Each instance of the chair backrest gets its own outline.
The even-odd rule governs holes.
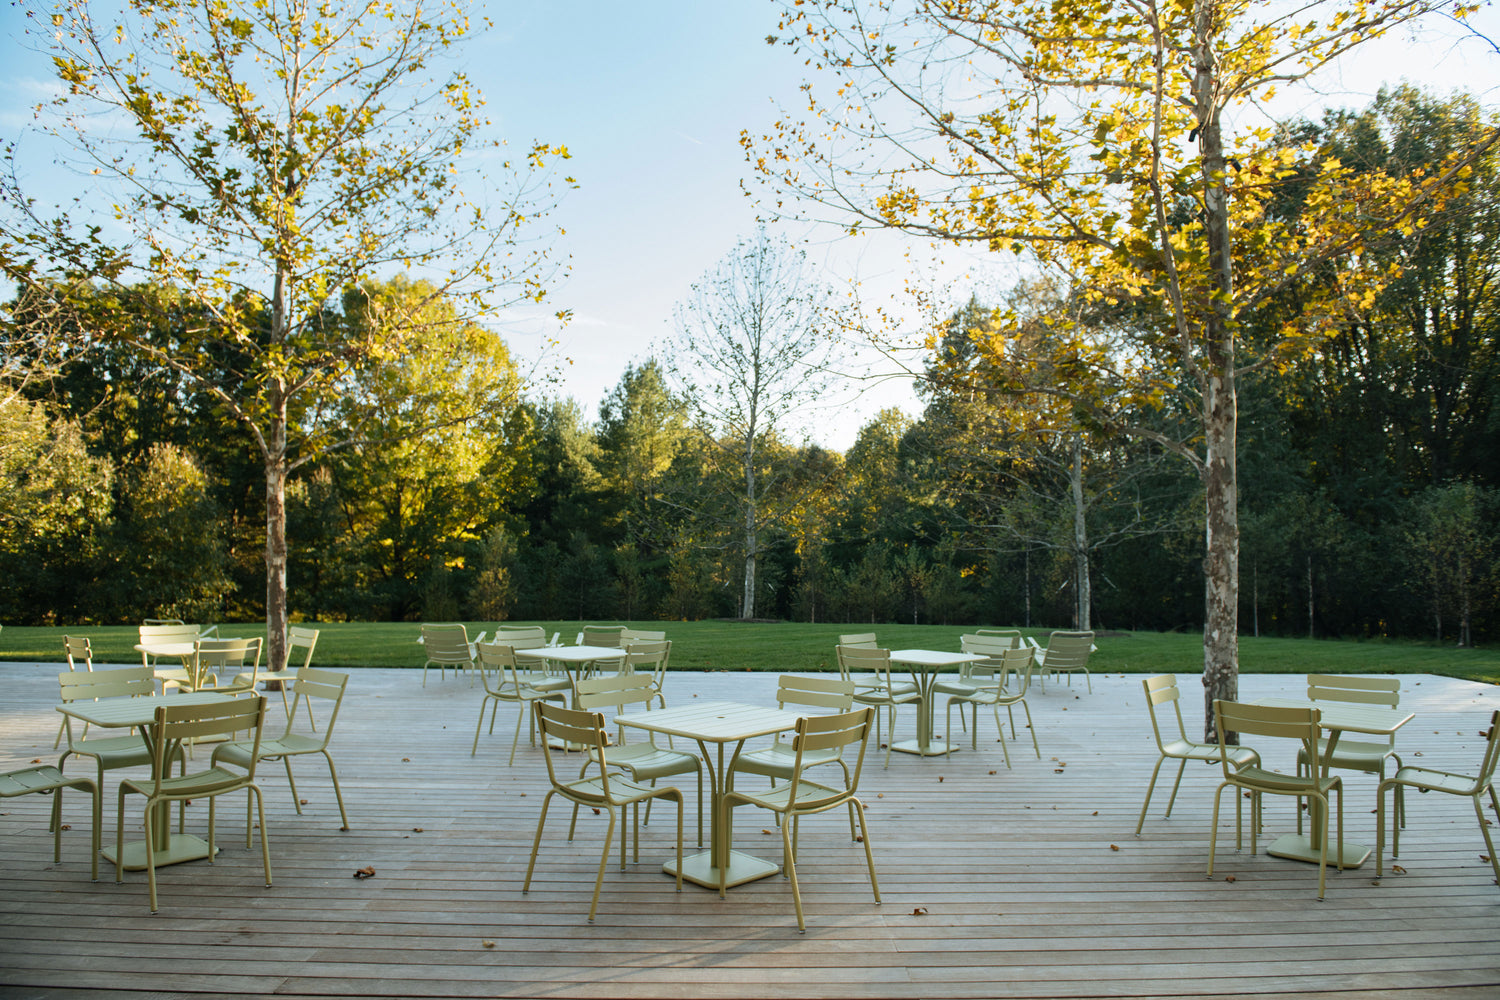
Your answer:
[[[198,626],[173,621],[160,624],[143,624],[138,628],[139,641],[143,644],[190,643],[198,640],[200,633]]]
[[[321,737],[322,745],[326,745],[335,725],[349,678],[349,674],[305,666],[299,670],[292,686],[294,698],[286,730],[287,735],[292,733],[302,699],[320,699],[333,702],[332,709],[324,723],[322,731],[313,738]]]
[[[625,644],[626,654],[620,673],[647,672],[657,685],[661,683],[668,667],[671,645],[671,641],[633,641]]]
[[[842,645],[836,646],[836,653],[841,679],[852,680],[852,674],[856,672],[875,672],[879,683],[890,689],[890,655],[889,650],[874,647]]]
[[[471,653],[465,626],[461,624],[424,624],[421,628],[424,650],[429,662],[466,664],[471,662]]]
[[[1018,647],[1019,634],[1014,639],[1007,637],[994,636],[971,633],[960,636],[960,650],[965,653],[981,655],[997,659],[1006,651]]]
[[[537,648],[548,645],[548,639],[544,628],[540,626],[510,626],[502,625],[497,627],[493,640],[495,642],[502,642],[517,648]]]
[[[984,637],[999,638],[1005,638],[1010,640],[1012,646],[1018,647],[1025,644],[1021,631],[1017,629],[996,629],[976,628],[973,634]]]
[[[263,694],[244,698],[228,698],[205,703],[183,705],[165,704],[156,707],[152,743],[155,758],[153,767],[155,794],[161,794],[165,782],[171,779],[169,763],[178,757],[184,742],[222,737],[231,738],[238,733],[250,730],[252,749],[245,763],[246,774],[234,784],[241,788],[253,780],[262,735],[266,703]]]
[[[301,666],[305,668],[310,666],[316,644],[320,634],[320,630],[308,627],[298,626],[289,626],[287,630],[287,658],[290,665],[294,649],[305,648],[306,652]]]
[[[624,641],[626,645],[636,642],[658,642],[666,640],[666,632],[662,630],[647,630],[626,628],[623,633]]]
[[[1307,678],[1307,696],[1310,700],[1382,705],[1395,709],[1399,704],[1400,678],[1393,676],[1373,676],[1309,674]]]
[[[239,670],[249,665],[250,682],[252,687],[259,668],[263,642],[260,637],[247,639],[200,639],[195,641],[192,671],[195,675],[194,686],[200,686],[204,675],[210,673],[217,674],[221,668],[232,668]]]
[[[592,625],[584,627],[580,635],[581,644],[605,647],[618,648],[625,645],[624,634],[626,630],[626,626],[609,626]]]
[[[655,691],[650,674],[607,674],[579,680],[575,685],[577,706],[584,710],[611,708],[617,710],[627,705],[648,704],[655,698]]]
[[[1180,692],[1174,675],[1166,674],[1145,678],[1142,683],[1158,749],[1165,753],[1165,744],[1175,739],[1188,742],[1180,705]],[[1164,738],[1156,712],[1157,706],[1171,703],[1176,716],[1177,733],[1168,735]]]
[[[789,782],[788,801],[797,803],[799,807],[824,808],[847,800],[856,795],[875,709],[867,706],[855,710],[831,715],[803,716],[798,719],[792,741],[793,763]],[[798,794],[805,755],[831,750],[842,756],[843,748],[859,743],[859,753],[853,767],[848,770],[844,789],[834,789],[825,795],[815,797]]]
[[[573,800],[596,801],[602,803],[612,801],[609,784],[611,776],[606,759],[608,740],[604,730],[604,719],[602,714],[565,708],[545,700],[538,700],[533,703],[536,721],[544,742],[558,742],[581,748],[584,752],[592,754],[599,764],[598,780],[602,794],[592,794],[586,785],[574,789],[569,780],[559,777],[554,759],[564,755],[548,753],[542,755],[546,762],[549,779],[554,788],[564,792]]]
[[[1092,650],[1095,634],[1091,631],[1053,631],[1049,638],[1042,665],[1049,670],[1081,669],[1086,666]]]
[[[1318,760],[1319,721],[1322,713],[1315,708],[1267,706],[1218,699],[1214,701],[1215,722],[1224,777],[1228,780],[1237,774],[1237,766],[1232,759],[1236,747],[1228,742],[1228,733],[1296,740],[1301,741],[1308,760]],[[1264,760],[1268,754],[1261,754]]]
[[[184,625],[183,620],[174,618],[147,618],[143,620],[143,624],[148,626],[167,625]]]
[[[1307,696],[1310,700],[1386,706],[1395,711],[1399,703],[1400,678],[1393,676],[1375,676],[1308,674]],[[1386,742],[1394,748],[1396,734],[1391,734]]]
[[[778,707],[785,709],[789,706],[822,708],[840,712],[851,711],[856,684],[851,680],[817,676],[781,675],[778,682],[777,697]]]
[[[155,694],[155,674],[152,668],[146,666],[128,667],[88,672],[71,672],[58,674],[62,699],[64,703],[77,700],[116,697],[150,696]]]
[[[1036,665],[1032,650],[1026,646],[1019,646],[1003,650],[998,661],[990,660],[974,665],[971,672],[987,670],[998,679],[998,686],[1007,698],[1023,698],[1028,691],[1032,672]],[[1010,683],[1013,677],[1017,679],[1014,686]]]
[[[75,659],[83,659],[86,671],[92,671],[92,655],[90,638],[81,636],[68,636],[64,635],[65,653],[70,672],[77,669]]]
[[[877,638],[874,632],[865,633],[849,634],[840,635],[837,645],[842,646],[873,648],[878,647]]]

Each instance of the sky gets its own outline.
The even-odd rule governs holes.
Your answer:
[[[777,7],[769,0],[538,0],[504,4],[493,0],[476,7],[493,25],[464,47],[458,63],[482,91],[497,131],[519,150],[536,140],[566,145],[573,155],[565,168],[580,184],[566,195],[548,221],[566,230],[554,247],[569,271],[555,283],[543,310],[516,310],[499,323],[515,354],[556,369],[558,393],[575,398],[590,417],[630,364],[643,361],[672,334],[673,309],[698,279],[756,227],[758,205],[741,191],[751,172],[738,142],[742,128],[758,134],[777,119],[779,106],[795,109],[806,70],[794,53],[764,41],[776,28]],[[1455,29],[1440,25],[1421,40],[1403,34],[1361,49],[1356,59],[1321,79],[1319,91],[1290,96],[1275,112],[1316,116],[1327,106],[1364,107],[1381,84],[1409,80],[1445,91],[1461,85],[1493,106],[1500,95],[1500,57],[1480,43],[1454,43]],[[810,262],[835,289],[858,281],[867,296],[888,300],[916,268],[919,282],[947,287],[958,304],[973,290],[998,292],[1021,276],[1010,257],[944,254],[940,265],[921,244],[893,233],[845,237],[835,227],[784,226],[787,237],[806,244]],[[881,407],[898,406],[914,417],[921,410],[907,378],[880,378],[898,369],[879,357],[849,355],[849,370],[869,377],[839,381],[804,421],[817,444],[844,450]],[[0,136],[16,136],[30,118],[21,110],[47,92],[49,67],[23,40],[24,21],[9,3],[0,12],[0,43],[9,57],[0,60]],[[1500,12],[1488,6],[1474,23],[1487,35],[1500,40]],[[557,309],[571,310],[572,320],[560,330],[549,318]]]

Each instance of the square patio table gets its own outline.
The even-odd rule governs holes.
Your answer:
[[[780,865],[732,849],[732,811],[723,805],[729,773],[726,769],[725,753],[727,744],[736,744],[728,762],[731,766],[746,740],[795,729],[799,716],[794,712],[724,701],[715,701],[617,716],[615,723],[671,736],[681,736],[698,742],[710,783],[711,817],[711,850],[683,858],[682,878],[707,888],[731,887],[773,875],[781,871]],[[676,876],[675,860],[668,860],[662,871]],[[709,743],[716,744],[716,753],[710,754]]]
[[[987,656],[975,654],[919,649],[894,650],[890,654],[890,664],[907,666],[922,697],[918,712],[918,731],[916,739],[890,743],[892,750],[926,756],[945,755],[961,748],[936,741],[932,738],[933,688],[942,668],[984,661]]]
[[[1265,698],[1254,703],[1261,706],[1307,709],[1318,709],[1320,713],[1320,727],[1328,734],[1325,755],[1332,753],[1341,734],[1347,731],[1389,737],[1414,718],[1414,713],[1382,707],[1373,707],[1307,699]],[[1321,845],[1320,829],[1323,825],[1315,815],[1307,835],[1294,833],[1281,836],[1265,849],[1268,855],[1318,864],[1320,859]],[[1372,852],[1372,847],[1346,841],[1341,842],[1338,852],[1329,851],[1330,864],[1341,855],[1343,868],[1359,868]],[[1313,800],[1310,808],[1322,808]]]
[[[180,705],[211,704],[231,697],[207,690],[169,695],[105,698],[94,700],[80,700],[57,705],[56,710],[61,714],[101,728],[138,728],[147,747],[151,749],[150,728],[154,724],[156,707],[163,704]],[[167,817],[159,826],[161,833],[155,856],[157,867],[210,857],[207,841],[192,834],[172,833],[170,821]],[[146,868],[146,844],[143,840],[127,843],[124,848],[123,867],[128,870],[142,870]],[[103,849],[102,854],[112,864],[115,860],[115,848],[110,846]]]

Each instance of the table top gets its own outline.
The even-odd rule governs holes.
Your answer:
[[[1383,707],[1303,699],[1281,698],[1267,698],[1258,700],[1255,704],[1264,706],[1308,709],[1313,708],[1320,710],[1320,727],[1327,730],[1389,736],[1414,718],[1414,713]]]
[[[935,667],[952,666],[982,661],[989,658],[978,654],[919,649],[903,649],[890,652],[890,663],[923,667]]]
[[[627,650],[619,647],[606,647],[586,645],[552,646],[525,648],[515,648],[514,652],[517,658],[537,658],[563,662],[572,662],[577,663],[611,659],[623,659],[627,654]]]
[[[712,742],[732,742],[794,729],[799,718],[796,713],[779,709],[722,701],[712,701],[619,716],[615,719],[616,723],[670,735]]]
[[[161,705],[199,705],[225,700],[232,696],[207,691],[155,696],[102,698],[98,700],[81,700],[57,705],[56,711],[96,726],[107,728],[121,728],[148,725],[154,721],[156,708]]]
[[[195,642],[148,642],[146,643],[139,643],[134,646],[135,651],[158,657],[191,657],[195,651]]]

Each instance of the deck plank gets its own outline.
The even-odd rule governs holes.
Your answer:
[[[784,878],[737,886],[726,898],[690,885],[679,895],[659,866],[670,854],[671,808],[642,831],[641,862],[608,868],[595,924],[584,921],[605,823],[585,811],[574,843],[564,841],[567,811],[554,807],[530,894],[519,892],[546,783],[540,751],[525,746],[507,769],[513,708],[469,756],[481,694],[463,679],[421,684],[420,671],[355,670],[333,745],[353,829],[342,833],[327,773],[308,758],[294,763],[305,814],[297,816],[280,767],[263,771],[275,886],[264,887],[257,847],[244,849],[242,805],[220,804],[217,859],[160,870],[161,913],[148,915],[144,875],[88,882],[84,799],[65,798],[64,861],[54,865],[41,796],[0,803],[0,996],[251,996],[743,998],[768,996],[935,998],[1004,997],[1210,997],[1460,1000],[1500,996],[1500,900],[1468,802],[1434,795],[1412,801],[1398,874],[1330,870],[1327,901],[1317,902],[1314,867],[1233,850],[1232,818],[1223,818],[1214,879],[1204,876],[1216,769],[1190,764],[1171,819],[1162,818],[1172,775],[1167,767],[1142,838],[1132,830],[1156,755],[1137,677],[1094,677],[1094,694],[1057,685],[1029,697],[1043,753],[1036,759],[1023,732],[1006,769],[990,719],[981,715],[979,747],[945,759],[871,754],[862,783],[884,903],[874,904],[859,847],[838,815],[805,821],[799,862],[809,932],[798,936]],[[1408,763],[1473,768],[1497,688],[1449,678],[1403,677],[1402,703],[1418,714],[1398,740]],[[0,664],[7,696],[0,708],[0,769],[54,760],[56,664]],[[771,704],[776,679],[770,674],[684,673],[670,678],[668,701],[724,699]],[[1374,843],[1374,778],[1348,774],[1345,823],[1350,839]],[[779,862],[782,841],[766,815],[740,811],[735,847]],[[1296,695],[1297,678],[1244,676],[1244,697]],[[1262,846],[1293,823],[1289,803],[1270,803]],[[114,773],[105,790],[105,841],[115,838]],[[188,824],[203,828],[207,808],[192,806]],[[139,831],[139,814],[127,812],[127,838]],[[899,736],[915,727],[905,712]],[[376,877],[353,879],[368,864]]]

